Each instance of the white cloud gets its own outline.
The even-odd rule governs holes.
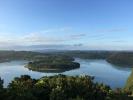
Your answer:
[[[31,33],[25,36],[18,40],[24,41],[26,43],[35,44],[33,43],[37,44],[35,43],[40,44],[52,44],[61,43],[69,41],[73,41],[75,39],[76,40],[80,40],[78,39],[83,38],[83,35],[86,36],[83,34],[78,34],[71,36],[50,36],[39,33]]]
[[[55,36],[57,35],[48,35],[48,33],[44,33],[46,34],[40,32],[36,32],[34,33],[29,33],[25,35],[21,35],[13,36],[9,35],[11,36],[6,36],[8,35],[4,36],[5,35],[0,36],[0,47],[12,46],[17,45],[24,45],[22,46],[26,45],[24,46],[29,45],[35,45],[50,44],[61,44],[69,42],[70,44],[70,41],[75,41],[79,40],[85,36],[85,34],[81,34],[67,35],[66,36],[60,35]],[[63,29],[59,29],[62,30],[63,32]]]
[[[65,41],[65,39],[56,37],[54,36],[50,36],[44,35],[40,33],[31,33],[27,35],[26,35],[19,40],[23,41],[28,44],[48,44],[61,42]]]

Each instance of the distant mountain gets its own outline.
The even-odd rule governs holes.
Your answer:
[[[19,50],[32,51],[40,51],[38,50],[43,51],[47,51],[45,52],[50,51],[64,50],[69,50],[80,49],[81,48],[80,45],[67,45],[59,44],[61,45],[54,44],[50,44],[52,45],[35,45],[23,46],[15,45],[15,46],[1,47],[0,48],[3,48],[0,50]]]

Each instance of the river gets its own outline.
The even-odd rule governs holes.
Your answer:
[[[80,68],[78,69],[68,71],[60,73],[62,74],[69,75],[90,75],[95,77],[95,80],[93,81],[103,83],[109,85],[113,88],[120,88],[124,87],[125,83],[131,72],[131,68],[125,68],[120,66],[116,66],[109,63],[104,60],[89,60],[76,58],[75,61],[80,63]],[[10,61],[12,62],[8,62],[0,63],[0,76],[4,81],[4,87],[5,87],[15,78],[13,77],[18,77],[22,75],[29,75],[33,78],[40,78],[40,77],[53,75],[60,74],[58,73],[47,73],[37,72],[29,70],[28,69],[24,67],[28,62],[26,61]]]

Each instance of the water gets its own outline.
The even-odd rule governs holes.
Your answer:
[[[61,74],[70,75],[88,75],[95,76],[95,80],[94,81],[102,83],[109,85],[113,88],[122,88],[125,84],[125,83],[131,72],[131,69],[129,68],[125,68],[118,66],[112,65],[104,60],[90,60],[80,59],[76,58],[75,61],[80,63],[80,68],[78,69],[73,70],[64,72]],[[4,84],[5,88],[11,81],[14,77],[18,77],[22,75],[29,75],[33,78],[39,78],[45,76],[55,75],[59,73],[46,73],[31,71],[24,67],[28,62],[26,61],[10,61],[12,62],[8,62],[0,63],[0,76],[3,80],[4,78]]]

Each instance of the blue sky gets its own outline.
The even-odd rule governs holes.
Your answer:
[[[56,49],[56,46],[62,48],[66,47],[67,49],[71,48],[72,49],[85,49],[92,50],[96,49],[101,50],[133,50],[133,13],[133,0],[0,0],[0,49],[9,49],[14,46],[27,46],[40,45],[46,47],[49,45],[55,49]]]

